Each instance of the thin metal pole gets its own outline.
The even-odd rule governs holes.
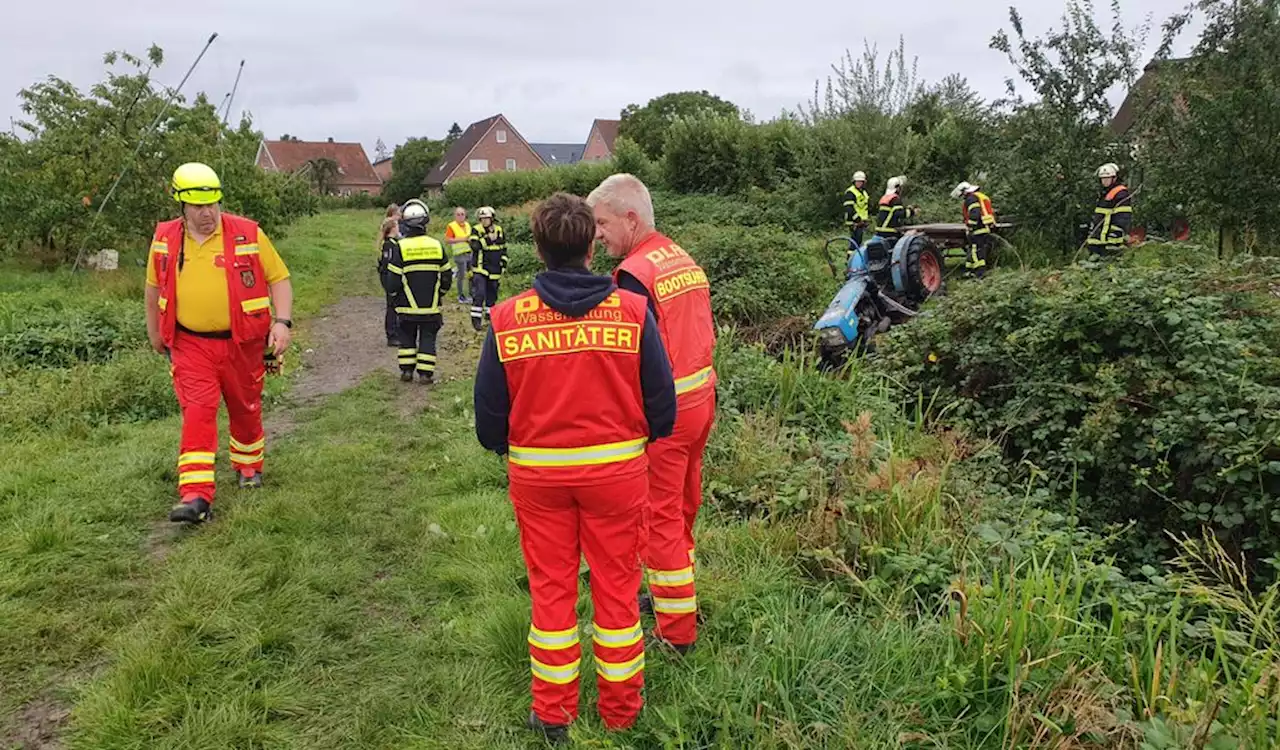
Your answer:
[[[238,87],[245,62],[242,58],[240,62],[238,70],[227,104],[227,108],[223,123],[224,127],[226,126]]]
[[[140,137],[129,163],[125,164],[91,221],[88,229],[91,230],[95,224],[129,169],[132,161],[136,160],[148,136],[155,130],[173,102],[218,35],[216,31],[209,38],[199,54],[175,89],[171,91],[162,110]],[[77,271],[83,256],[85,249],[83,241],[72,268],[73,272]]]

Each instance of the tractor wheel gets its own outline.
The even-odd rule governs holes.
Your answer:
[[[907,294],[916,303],[922,302],[935,295],[943,293],[945,286],[943,274],[944,268],[942,258],[936,247],[926,237],[918,236],[911,239],[905,255]]]

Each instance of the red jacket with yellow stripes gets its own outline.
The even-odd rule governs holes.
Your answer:
[[[229,294],[232,339],[241,344],[256,341],[265,341],[271,327],[270,301],[265,271],[258,255],[258,224],[252,220],[222,212],[221,217],[225,269]],[[155,257],[155,267],[159,289],[160,330],[166,345],[172,347],[177,325],[176,282],[185,240],[184,221],[180,218],[157,224],[150,251]]]
[[[670,361],[680,410],[700,405],[714,396],[717,377],[712,364],[716,342],[708,279],[705,272],[686,251],[669,238],[654,231],[614,270],[615,282],[621,273],[629,274],[642,284],[655,306],[658,327]]]

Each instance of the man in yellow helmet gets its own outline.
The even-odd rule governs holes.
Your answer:
[[[146,318],[148,337],[155,351],[167,354],[183,420],[178,470],[179,502],[169,513],[171,522],[201,523],[209,517],[215,493],[215,458],[218,448],[217,415],[220,400],[225,400],[230,420],[230,459],[243,489],[261,487],[265,443],[260,409],[265,367],[264,356],[279,357],[291,342],[292,289],[287,268],[270,241],[253,220],[221,212],[222,189],[218,175],[208,165],[187,162],[174,171],[171,188],[182,216],[156,225],[147,265]]]

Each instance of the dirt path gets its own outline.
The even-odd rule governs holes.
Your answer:
[[[318,317],[308,323],[305,335],[308,348],[291,356],[302,357],[302,367],[295,372],[284,403],[269,411],[265,424],[268,439],[285,435],[295,429],[301,411],[358,384],[372,373],[381,373],[388,379],[398,378],[397,348],[387,346],[383,329],[384,299],[372,296],[343,298],[329,307]],[[437,382],[442,383],[472,376],[483,336],[471,329],[468,309],[450,298],[445,304],[445,322],[438,339]],[[419,411],[428,403],[433,388],[416,384],[403,386],[410,395],[401,401],[404,416]]]

